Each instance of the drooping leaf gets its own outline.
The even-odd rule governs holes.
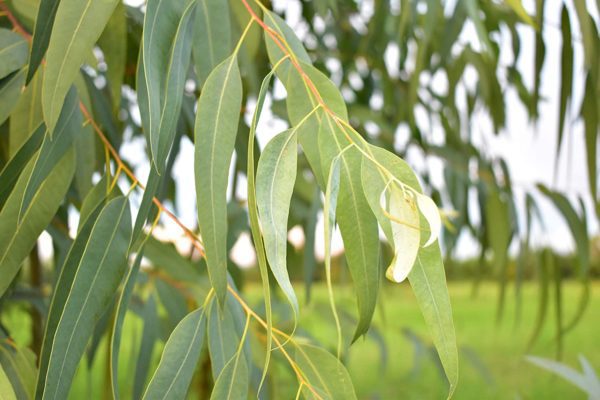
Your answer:
[[[0,79],[4,78],[13,72],[22,68],[27,63],[28,48],[27,41],[19,34],[7,29],[0,28]]]
[[[240,353],[231,358],[227,363],[216,380],[213,390],[211,394],[211,399],[218,400],[246,400],[248,397],[248,367],[244,355]]]
[[[231,21],[228,1],[218,0],[204,0],[197,3],[199,3],[195,21],[193,51],[193,56],[196,74],[201,88],[212,70],[226,58],[231,54]]]
[[[152,360],[153,351],[155,343],[158,337],[158,319],[156,302],[152,294],[146,301],[140,315],[143,321],[143,327],[136,364],[133,386],[133,398],[138,399],[142,398],[146,381]]]
[[[92,228],[87,241],[74,241],[71,251],[73,258],[68,257],[63,269],[64,279],[59,279],[65,284],[57,287],[51,308],[56,308],[59,316],[54,325],[48,325],[43,351],[48,355],[43,356],[37,385],[36,398],[47,399],[65,398],[68,394],[75,372],[95,325],[111,301],[125,272],[129,242],[131,238],[131,218],[128,198],[118,197],[107,204],[100,213]]]
[[[157,369],[152,378],[144,395],[144,400],[157,399],[178,399],[185,398],[201,351],[205,327],[205,315],[203,307],[188,314],[175,328],[166,344]]]
[[[256,177],[256,198],[263,235],[266,254],[272,272],[286,296],[296,315],[298,314],[298,301],[288,276],[286,255],[287,243],[287,229],[290,204],[296,178],[297,162],[297,129],[291,129],[278,134],[268,143],[260,157]]]
[[[43,121],[43,117],[41,99],[42,74],[41,73],[34,76],[34,77],[22,93],[15,107],[10,116],[9,139],[9,155],[14,155],[17,151],[27,140],[39,126]]]
[[[60,1],[61,0],[41,0],[39,6],[36,19],[29,60],[29,64],[26,82],[29,85],[42,61],[48,47],[53,26]]]
[[[230,56],[215,68],[208,78],[199,98],[195,127],[195,178],[197,197],[199,227],[205,248],[207,265],[210,278],[220,304],[224,303],[227,283],[226,279],[227,261],[226,241],[227,237],[227,219],[226,196],[230,162],[234,148],[242,97],[241,79],[236,57]]]
[[[104,29],[117,3],[116,0],[95,1],[91,0],[61,0],[57,10],[48,47],[42,90],[42,100],[44,119],[51,136],[54,131],[65,97],[75,78],[79,69]]]
[[[208,340],[208,347],[210,355],[212,371],[214,379],[218,379],[229,360],[234,357],[239,346],[240,339],[240,335],[237,330],[231,307],[232,298],[228,296],[227,305],[221,312],[216,304],[211,304],[208,317],[208,324],[207,328]]]
[[[115,315],[111,326],[110,345],[110,375],[112,395],[115,400],[120,398],[119,392],[118,377],[119,356],[123,325],[129,302],[133,293],[143,255],[144,246],[142,244],[131,267],[127,273],[123,287],[118,297]]]
[[[561,77],[559,113],[556,156],[556,162],[555,171],[558,170],[560,150],[562,145],[563,133],[565,128],[566,114],[568,104],[571,96],[573,76],[573,48],[570,19],[566,5],[563,4],[561,15],[562,43],[561,60]]]
[[[361,175],[361,155],[356,148],[350,148],[345,151],[341,157],[340,174],[340,185],[337,208],[337,218],[344,244],[346,259],[355,287],[359,312],[359,322],[354,335],[354,340],[367,332],[376,305],[380,279],[379,256],[379,246],[377,220],[371,211],[363,190]],[[327,129],[319,134],[319,148],[321,152],[322,170],[328,170],[331,162],[349,144],[341,130],[327,115],[322,123],[327,125]]]
[[[0,173],[0,209],[1,209],[12,190],[16,181],[33,155],[37,152],[43,140],[45,131],[45,126],[42,124],[36,129],[27,141],[23,144],[9,161],[3,168]]]
[[[141,108],[142,112],[146,111],[147,115],[142,120],[149,125],[144,125],[152,157],[153,165],[159,174],[163,174],[168,154],[172,146],[175,135],[175,131],[181,108],[183,91],[191,54],[193,31],[192,23],[197,1],[190,0],[177,0],[171,1],[155,0],[148,3],[144,23],[143,52],[143,68],[145,81],[144,86],[137,89],[147,89],[145,96],[148,103],[148,109]]]
[[[118,110],[120,106],[121,94],[121,87],[123,83],[126,64],[127,50],[127,31],[126,8],[124,4],[119,1],[116,6],[102,34],[98,40],[98,44],[102,49],[105,61],[107,65],[107,76],[109,83],[111,99],[112,99],[113,110]]]
[[[408,277],[410,283],[426,323],[429,329],[448,380],[450,384],[449,397],[451,397],[456,387],[458,380],[458,353],[452,315],[452,310],[447,287],[441,252],[437,244],[426,247],[421,246],[414,265]],[[394,177],[419,193],[422,193],[421,187],[413,171],[406,162],[390,152],[374,146],[369,146],[369,153],[379,164],[384,166]],[[363,180],[376,184],[378,171],[372,170]],[[388,237],[392,229],[386,224],[384,218],[382,228]],[[373,193],[376,186],[365,186],[366,193]],[[386,182],[380,179],[379,188],[383,189]],[[426,242],[425,236],[421,235],[421,244]],[[379,204],[379,193],[375,201]],[[382,222],[381,213],[377,220]]]
[[[535,23],[529,14],[527,12],[523,6],[521,0],[506,0],[506,2],[519,17],[522,21],[534,27],[537,25]]]
[[[427,221],[429,225],[430,231],[430,235],[427,241],[424,246],[426,247],[430,245],[436,241],[439,236],[441,229],[441,219],[438,208],[430,197],[422,195],[416,195],[416,201],[417,205],[420,211]]]
[[[565,364],[557,361],[534,356],[526,356],[526,360],[539,367],[547,370],[561,377],[586,393],[590,399],[594,399],[598,397],[598,393],[600,393],[600,381],[597,375],[593,372],[590,374],[589,364],[583,356],[580,356],[580,361],[584,370],[582,374],[579,372]]]
[[[300,344],[296,346],[295,359],[303,373],[305,378],[311,387],[303,387],[302,392],[307,399],[321,399],[325,400],[344,399],[356,399],[356,395],[354,389],[351,379],[346,369],[337,358],[332,355],[325,350],[311,345],[304,344]]]
[[[74,138],[78,133],[82,124],[82,118],[79,108],[79,101],[76,90],[73,86],[68,94],[62,111],[57,124],[53,137],[46,135],[37,156],[33,169],[30,174],[19,211],[19,221],[28,208],[34,195],[42,183],[62,157],[70,148]]]
[[[33,160],[26,166],[0,213],[0,236],[0,270],[2,274],[0,281],[0,296],[4,294],[18,271],[24,258],[28,255],[35,244],[39,236],[51,220],[62,201],[71,181],[74,171],[73,152],[68,152],[54,168],[35,194],[29,207],[24,213],[19,224],[18,216],[28,177],[33,168]]]

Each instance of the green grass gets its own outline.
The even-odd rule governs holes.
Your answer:
[[[554,339],[555,315],[552,303],[542,332],[530,352],[526,353],[527,345],[533,329],[538,304],[537,287],[531,284],[525,286],[523,294],[523,308],[520,323],[515,320],[515,303],[513,293],[508,292],[504,319],[498,324],[496,320],[497,288],[493,283],[481,286],[478,297],[473,298],[471,294],[471,284],[452,282],[449,289],[452,301],[456,331],[460,353],[460,378],[455,399],[585,399],[584,395],[568,383],[528,363],[523,358],[525,353],[551,358],[556,355],[556,343]],[[381,314],[377,315],[376,325],[386,338],[388,356],[385,368],[381,367],[380,351],[374,340],[359,341],[352,347],[349,359],[349,371],[353,378],[360,399],[422,399],[445,398],[447,386],[431,356],[423,356],[420,371],[413,371],[415,364],[415,348],[402,332],[407,327],[430,346],[430,339],[414,297],[406,284],[396,288],[387,284],[382,294],[385,304],[385,324]],[[564,339],[563,360],[580,370],[576,355],[584,354],[596,369],[600,372],[600,283],[594,283],[591,301],[582,320]],[[567,283],[563,292],[565,321],[569,319],[576,308],[581,288],[573,283]],[[322,331],[319,335],[333,337],[334,331],[325,332],[321,325],[314,324],[313,332]],[[307,325],[316,319],[309,316],[303,324]],[[347,295],[342,300],[350,301]],[[487,378],[482,370],[488,372]]]
[[[537,287],[533,284],[524,285],[523,308],[520,324],[515,323],[515,305],[513,293],[508,291],[505,314],[502,322],[496,323],[497,289],[496,284],[483,284],[476,298],[471,297],[471,283],[451,282],[450,287],[457,336],[460,349],[460,380],[454,399],[585,399],[584,395],[565,381],[524,361],[523,357],[532,331],[538,306]],[[416,302],[407,284],[396,286],[386,284],[381,295],[384,312],[378,312],[375,319],[375,332],[385,336],[386,364],[382,363],[381,345],[372,336],[353,344],[346,361],[360,399],[445,399],[447,392],[447,385],[429,349],[431,342]],[[600,281],[592,286],[591,302],[583,319],[564,339],[563,360],[579,369],[577,354],[584,354],[596,369],[600,372]],[[331,351],[335,351],[336,333],[328,306],[325,287],[317,286],[314,291],[314,302],[303,307],[298,335],[310,335],[325,344]],[[104,340],[90,372],[82,361],[74,383],[70,398],[103,398],[98,394],[106,392],[106,344]],[[127,317],[121,354],[119,380],[127,395],[131,390],[141,323],[132,312]],[[548,317],[538,340],[528,354],[552,358],[557,350],[554,335],[554,311],[551,303]],[[29,329],[21,310],[3,316],[3,324],[24,335],[16,335],[20,343],[26,344]],[[573,283],[566,283],[563,292],[565,321],[570,319],[579,298],[579,287]],[[336,291],[339,308],[354,312],[354,300],[350,288]],[[291,379],[289,384],[277,388],[276,399],[293,398],[298,385]],[[258,306],[261,300],[261,289],[254,285],[248,292],[252,303]],[[402,332],[407,329],[420,338],[421,350],[417,351],[410,339]],[[156,345],[154,351],[152,371],[159,359],[162,345]],[[344,321],[348,335],[352,334],[351,322],[347,317]],[[277,368],[280,378],[283,371]]]

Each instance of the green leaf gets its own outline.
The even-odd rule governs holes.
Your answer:
[[[118,111],[121,101],[121,87],[123,83],[125,71],[127,55],[127,29],[126,8],[124,4],[119,1],[102,34],[98,40],[98,44],[102,50],[104,55],[104,59],[107,65],[107,76],[109,84],[113,110]]]
[[[204,308],[200,308],[188,314],[177,326],[167,341],[157,369],[152,378],[144,395],[144,400],[157,399],[181,399],[185,398],[197,364],[203,342],[203,338],[205,327]]]
[[[237,354],[231,358],[222,370],[216,381],[211,395],[211,399],[218,400],[246,400],[248,397],[248,385],[249,375],[247,363],[244,356],[241,354]]]
[[[197,2],[199,3],[195,21],[193,53],[196,75],[201,88],[212,70],[226,58],[231,54],[231,20],[230,16],[229,3],[223,0],[204,0]]]
[[[34,76],[47,50],[60,0],[41,0],[38,8],[31,48],[31,52],[29,60],[29,64],[26,82],[28,85]]]
[[[266,331],[266,348],[270,350],[272,347],[272,312],[270,288],[269,276],[266,255],[259,220],[256,196],[255,171],[256,166],[254,161],[255,141],[256,128],[262,111],[270,83],[275,71],[271,70],[264,78],[260,88],[254,113],[248,134],[247,177],[248,205],[248,212],[252,237],[257,255],[257,259],[262,283],[267,324]],[[270,361],[271,351],[266,351],[263,372],[258,390],[259,394],[263,383],[265,381]]]
[[[62,318],[62,313],[68,298],[80,262],[89,242],[90,235],[96,223],[98,217],[103,208],[103,204],[98,204],[95,208],[89,215],[69,249],[68,253],[60,269],[60,273],[52,297],[46,322],[44,338],[40,355],[39,368],[39,373],[36,388],[36,399],[42,399],[50,357],[52,353],[52,347],[58,326]]]
[[[307,399],[320,399],[324,400],[345,399],[356,399],[356,395],[354,389],[351,379],[346,369],[338,359],[325,350],[321,348],[306,344],[297,344],[295,355],[295,360],[311,388],[303,387],[302,391]]]
[[[242,99],[242,89],[240,73],[235,56],[230,56],[213,70],[206,82],[199,98],[195,127],[195,178],[197,197],[199,228],[204,244],[209,275],[220,304],[224,303],[226,291],[227,250],[226,246],[227,232],[227,218],[226,195],[230,163],[234,147]]]
[[[20,71],[15,72],[1,80],[0,81],[0,125],[3,124],[15,108],[21,95],[25,77],[25,73],[23,69],[19,70]]]
[[[18,271],[24,258],[28,255],[35,244],[39,236],[54,216],[65,195],[72,179],[74,171],[73,152],[68,152],[56,166],[35,194],[29,207],[18,224],[18,215],[28,178],[33,168],[33,160],[26,166],[0,214],[0,262],[0,269],[2,276],[0,280],[0,297],[4,294]]]
[[[380,279],[379,256],[379,245],[377,221],[370,209],[364,193],[361,177],[361,155],[357,149],[353,147],[346,150],[341,157],[341,170],[340,185],[337,209],[337,218],[344,244],[346,259],[355,287],[359,312],[359,322],[354,335],[354,341],[368,330],[376,305]],[[330,169],[331,160],[342,152],[349,144],[341,128],[335,124],[330,117],[326,116],[322,122],[327,128],[319,133],[319,148],[321,152],[322,170]]]
[[[27,63],[28,45],[26,40],[20,35],[7,29],[0,28],[0,79],[21,68]]]
[[[297,162],[298,155],[296,129],[291,129],[276,135],[266,146],[260,157],[256,177],[256,198],[263,235],[266,254],[272,272],[291,305],[295,314],[299,312],[297,299],[288,275],[286,255],[287,245],[287,229],[290,204],[296,178]]]
[[[594,66],[597,61],[598,45],[598,36],[595,32],[594,26],[595,22],[591,15],[589,14],[588,7],[585,0],[574,0],[573,3],[578,19],[584,51],[584,64],[587,69],[598,68]]]
[[[215,380],[220,376],[228,361],[234,357],[239,346],[240,339],[230,305],[233,299],[228,295],[226,305],[221,312],[216,304],[211,304],[209,311],[207,333],[208,331],[208,347],[210,355],[213,376]]]
[[[450,300],[447,287],[441,252],[438,244],[421,248],[408,278],[426,323],[430,331],[443,367],[450,384],[449,397],[454,393],[458,380],[458,354]],[[414,173],[405,161],[388,151],[374,146],[369,146],[369,153],[379,164],[384,166],[397,179],[407,185],[418,193],[422,193],[420,185]],[[372,193],[377,186],[365,186],[366,193]],[[390,231],[390,225],[382,225],[383,232]],[[377,182],[372,170],[370,176],[372,182]],[[426,241],[425,236],[421,237],[421,244]],[[383,220],[378,216],[379,221]]]
[[[12,156],[39,126],[43,121],[43,117],[41,99],[42,73],[38,73],[28,85],[20,96],[16,105],[10,116],[9,137],[9,154]]]
[[[505,2],[515,13],[522,21],[530,25],[536,29],[536,25],[531,17],[526,11],[522,4],[522,0],[505,0]]]
[[[47,369],[40,369],[36,398],[49,399],[61,399],[67,397],[78,364],[85,351],[87,343],[93,333],[94,325],[100,318],[113,298],[124,274],[127,263],[127,254],[131,237],[131,218],[128,198],[118,197],[107,204],[101,212],[92,229],[81,256],[73,259],[74,269],[70,268],[67,274],[74,274],[72,282],[68,287],[69,279],[64,280],[66,287],[59,287],[54,295],[63,297],[68,290],[67,300],[57,299],[55,308],[64,301],[64,305],[55,330],[46,332],[45,348],[49,351]],[[74,241],[75,254],[81,251]]]
[[[561,377],[569,382],[589,395],[589,398],[592,399],[600,393],[600,381],[583,356],[580,356],[580,361],[584,369],[583,374],[563,363],[552,360],[534,356],[525,356],[526,360],[539,367],[547,370]]]
[[[51,136],[54,131],[66,95],[80,68],[104,29],[117,3],[117,0],[96,1],[92,0],[61,0],[56,15],[48,48],[42,88],[42,100],[44,119]]]
[[[44,180],[71,146],[74,138],[80,131],[82,123],[82,118],[79,108],[79,101],[76,90],[73,86],[67,95],[65,103],[57,124],[53,139],[46,135],[39,151],[27,183],[19,212],[19,220],[22,218],[23,214],[28,208],[33,197]]]
[[[12,386],[2,366],[0,364],[0,392],[2,395],[2,400],[17,400],[16,396]]]
[[[0,345],[0,364],[9,380],[18,399],[32,399],[35,388],[35,379],[37,372],[35,365],[35,361],[36,355],[29,349],[16,347],[14,343],[9,344],[7,343]],[[4,394],[0,389],[0,395]]]
[[[133,387],[133,399],[140,399],[143,395],[149,369],[152,362],[153,349],[158,336],[158,328],[159,328],[156,302],[154,296],[150,295],[146,301],[140,315],[143,321],[143,326],[135,369]]]
[[[129,302],[133,293],[138,274],[143,256],[144,245],[142,245],[139,250],[131,267],[127,273],[123,287],[118,297],[115,315],[111,328],[110,341],[110,376],[112,395],[115,400],[119,400],[118,370],[121,338],[123,325]]]
[[[561,77],[559,113],[555,169],[555,177],[558,170],[559,162],[559,158],[566,118],[565,119],[567,108],[571,95],[573,80],[573,49],[571,29],[570,19],[566,5],[563,4],[561,15],[562,44],[561,61]]]
[[[45,131],[45,127],[42,123],[30,137],[18,150],[0,172],[0,209],[1,209],[12,190],[16,181],[33,155],[37,152],[43,140]]]
[[[149,124],[145,127],[154,166],[159,174],[163,174],[168,154],[172,146],[175,135],[175,131],[181,108],[184,86],[191,55],[191,50],[193,34],[193,17],[197,1],[189,0],[176,0],[172,1],[154,0],[148,2],[144,23],[143,52],[142,50],[145,85],[141,89],[147,89],[148,113],[145,120]]]
[[[588,181],[590,192],[597,205],[600,201],[598,197],[598,186],[597,182],[598,166],[598,160],[597,153],[599,125],[597,93],[595,91],[594,80],[591,71],[587,76],[584,95],[581,107],[581,115],[584,121],[587,162]],[[600,210],[596,205],[598,216],[600,219]]]

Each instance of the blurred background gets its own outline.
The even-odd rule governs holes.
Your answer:
[[[461,359],[458,399],[496,399],[587,398],[583,390],[526,359],[530,355],[556,360],[581,371],[580,356],[589,361],[588,378],[593,381],[593,370],[600,371],[600,251],[597,147],[600,109],[600,76],[599,2],[593,0],[455,1],[421,0],[279,0],[265,3],[284,19],[303,42],[315,65],[339,87],[348,105],[351,123],[372,143],[397,153],[411,165],[443,213],[445,222],[441,240]],[[409,284],[384,284],[372,331],[352,346],[346,357],[360,399],[417,399],[446,397],[447,383]],[[335,348],[335,328],[329,315],[327,294],[324,286],[322,197],[304,159],[299,159],[300,169],[291,208],[289,225],[288,266],[302,303],[301,332]],[[259,60],[243,70],[246,105],[230,174],[229,213],[230,270],[238,286],[260,308],[260,279],[247,223],[245,162],[248,129],[262,77],[268,72],[265,49],[258,29],[242,54]],[[169,163],[170,177],[159,195],[188,227],[197,227],[193,169],[193,112],[199,89],[191,78],[187,85],[177,144]],[[133,72],[122,86],[122,118],[115,130],[123,137],[119,153],[144,178],[150,170],[136,99]],[[176,224],[163,217],[144,261],[146,269],[161,263],[160,253],[177,250],[185,262],[200,263]],[[289,125],[284,103],[286,89],[277,80],[269,93],[257,131],[259,148]],[[337,232],[333,244],[335,282],[341,287],[336,296],[349,332],[356,319],[352,283],[345,266],[341,236]],[[23,345],[33,338],[29,322],[23,315],[23,303],[2,314],[2,324],[22,333]],[[73,396],[101,388],[102,380],[81,366]],[[97,48],[98,67],[85,69],[100,94],[106,88],[106,69],[101,48]],[[137,358],[144,324],[142,312],[130,317],[132,359]],[[42,263],[51,264],[59,252],[50,231],[37,244]],[[144,1],[126,0],[129,24],[143,19]],[[140,32],[130,28],[128,42],[130,57],[136,58]],[[391,250],[382,242],[382,270],[392,258]],[[75,208],[68,210],[69,227],[77,227],[78,213]],[[289,309],[277,309],[279,321],[290,321]],[[229,1],[233,18],[240,13],[238,0]],[[86,368],[102,367],[103,351]],[[18,1],[11,3],[18,13],[29,13]],[[293,397],[285,388],[279,388],[279,398]],[[161,344],[157,342],[153,355],[156,362]]]

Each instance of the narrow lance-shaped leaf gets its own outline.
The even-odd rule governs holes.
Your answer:
[[[256,198],[263,234],[266,254],[272,272],[293,308],[294,314],[298,314],[298,302],[293,288],[289,279],[286,256],[287,242],[287,229],[290,204],[296,178],[297,162],[297,129],[291,129],[276,135],[266,146],[259,160],[256,181]]]
[[[111,98],[114,112],[119,110],[121,98],[121,88],[125,71],[127,55],[127,18],[125,4],[119,1],[112,14],[108,22],[104,31],[98,40],[98,45],[102,48],[105,61],[107,65],[107,76],[109,83]]]
[[[185,398],[195,370],[201,350],[205,328],[205,317],[203,308],[199,308],[188,314],[177,326],[170,336],[166,344],[157,369],[154,374],[143,397],[145,400],[158,399],[180,399]]]
[[[338,343],[337,354],[339,359],[341,354],[342,338],[342,331],[336,307],[334,294],[331,277],[331,240],[335,224],[335,218],[340,182],[340,156],[338,156],[332,161],[328,177],[325,195],[325,200],[323,210],[323,214],[325,218],[324,225],[324,260],[329,299],[331,310],[335,320],[338,339]]]
[[[458,379],[458,355],[455,332],[452,317],[452,311],[446,281],[441,252],[438,245],[432,245],[427,247],[422,246],[408,278],[427,325],[430,331],[441,362],[450,384],[449,397],[454,393]],[[369,153],[381,165],[385,166],[390,173],[397,179],[407,185],[418,193],[422,193],[420,185],[414,173],[407,163],[392,153],[378,147],[370,146]],[[376,182],[378,171],[371,170],[370,176],[363,177],[363,181]],[[385,226],[385,219],[382,227],[387,236],[391,230],[390,222]],[[369,193],[373,193],[373,186],[365,185],[364,189]],[[380,178],[379,188],[384,188],[386,183]],[[422,244],[426,241],[424,235],[421,239]],[[363,165],[369,161],[364,160]],[[378,217],[379,221],[383,220]]]
[[[0,173],[0,210],[10,193],[15,183],[31,158],[38,150],[43,140],[45,131],[46,131],[45,126],[42,124],[37,128],[26,142],[20,147],[16,153],[3,168]]]
[[[74,155],[72,151],[67,153],[52,171],[35,194],[29,207],[18,224],[18,215],[28,178],[33,168],[33,160],[26,166],[0,214],[0,240],[0,272],[2,277],[0,281],[0,297],[4,294],[18,271],[24,258],[28,255],[35,244],[39,236],[51,220],[63,200],[72,179],[74,171]]]
[[[12,157],[17,151],[27,140],[33,133],[36,129],[43,121],[43,117],[41,99],[41,90],[43,73],[38,73],[25,89],[21,95],[10,116],[9,137],[9,153]]]
[[[232,298],[228,295],[226,305],[221,312],[215,303],[211,304],[208,314],[208,325],[207,329],[208,335],[208,347],[210,355],[213,376],[215,380],[220,376],[225,366],[230,359],[234,357],[239,346],[240,339],[240,335],[236,327],[234,318],[231,307]]]
[[[149,123],[145,127],[154,166],[159,174],[163,172],[168,154],[171,149],[180,112],[184,86],[191,55],[193,28],[192,22],[197,2],[190,0],[176,0],[172,1],[154,0],[148,3],[144,23],[143,52],[142,50],[146,95],[148,103],[148,114],[145,120]]]
[[[99,203],[89,213],[70,248],[63,264],[60,269],[60,273],[52,297],[46,321],[44,337],[39,362],[39,373],[36,386],[36,399],[41,399],[45,383],[47,370],[57,326],[60,321],[63,309],[67,300],[80,260],[88,243],[91,232],[102,209],[103,205]]]
[[[346,259],[355,287],[359,312],[359,321],[354,336],[354,341],[368,330],[377,301],[380,279],[379,256],[379,245],[377,221],[370,209],[363,190],[361,175],[361,155],[356,148],[349,148],[341,155],[340,176],[340,185],[337,209],[337,218],[344,244]],[[342,131],[329,116],[325,116],[321,123],[326,125],[326,129],[319,133],[319,147],[321,151],[322,170],[328,170],[330,162],[349,144]]]
[[[324,400],[347,399],[356,399],[356,395],[354,389],[351,378],[346,369],[340,361],[325,350],[311,345],[301,344],[297,344],[295,355],[295,360],[303,374],[310,387],[303,387],[302,392],[307,399],[320,399]]]
[[[565,4],[563,4],[561,15],[562,43],[561,62],[561,77],[559,113],[555,169],[555,177],[558,170],[560,150],[562,145],[563,133],[565,127],[566,113],[572,89],[573,73],[573,49],[571,29],[569,14]]]
[[[215,68],[208,78],[200,95],[195,125],[195,174],[199,227],[206,253],[206,258],[209,276],[220,304],[224,303],[227,284],[226,276],[227,264],[227,251],[226,247],[227,227],[226,193],[231,159],[234,147],[242,99],[241,78],[235,54],[225,60]]]
[[[60,115],[53,138],[46,134],[43,142],[30,175],[25,191],[19,213],[19,221],[22,217],[24,212],[27,210],[32,199],[37,190],[54,167],[71,146],[74,138],[81,129],[82,123],[82,118],[79,108],[79,101],[76,89],[71,87]]]
[[[26,81],[27,85],[32,80],[47,50],[53,26],[60,1],[61,0],[41,0],[39,6],[35,25],[30,54],[28,71]]]
[[[257,255],[257,259],[261,277],[262,284],[267,324],[266,335],[266,349],[272,349],[272,313],[270,287],[269,276],[266,256],[259,221],[256,197],[255,170],[256,166],[254,157],[256,128],[262,111],[271,80],[275,73],[275,69],[269,72],[264,78],[260,88],[254,113],[249,132],[248,145],[247,171],[248,212],[252,237]],[[271,351],[266,351],[262,377],[259,386],[259,393],[266,376],[270,361]]]
[[[120,197],[109,202],[100,214],[92,230],[84,251],[78,261],[72,284],[54,334],[54,338],[49,348],[48,366],[44,376],[41,372],[38,381],[38,392],[35,394],[43,399],[61,399],[67,396],[78,364],[85,350],[87,343],[93,332],[94,326],[112,299],[125,272],[129,242],[131,238],[131,218],[128,198]]]
[[[28,50],[27,41],[20,35],[7,29],[0,28],[0,79],[19,69],[25,65],[27,61],[27,56]]]
[[[221,372],[215,383],[213,390],[211,394],[211,399],[218,400],[246,400],[248,397],[248,384],[249,376],[247,363],[243,354],[240,352],[235,355],[229,360]]]
[[[152,358],[154,346],[158,335],[158,322],[157,307],[154,295],[151,294],[146,301],[140,315],[143,321],[143,326],[136,363],[133,386],[133,398],[138,399],[142,398],[149,370],[152,363]]]
[[[114,319],[111,327],[110,344],[110,375],[112,395],[115,400],[119,399],[118,371],[120,348],[122,333],[122,329],[129,302],[131,298],[143,256],[143,252],[144,246],[142,245],[138,252],[132,265],[127,274],[123,288],[119,295]]]
[[[117,3],[117,0],[96,1],[92,0],[61,0],[57,11],[47,52],[42,91],[42,99],[44,119],[51,136],[54,131],[66,95],[77,74],[79,69],[101,34]]]
[[[193,56],[197,78],[201,88],[211,71],[231,53],[231,21],[228,1],[220,0],[203,0],[199,2],[195,20],[193,51]]]

